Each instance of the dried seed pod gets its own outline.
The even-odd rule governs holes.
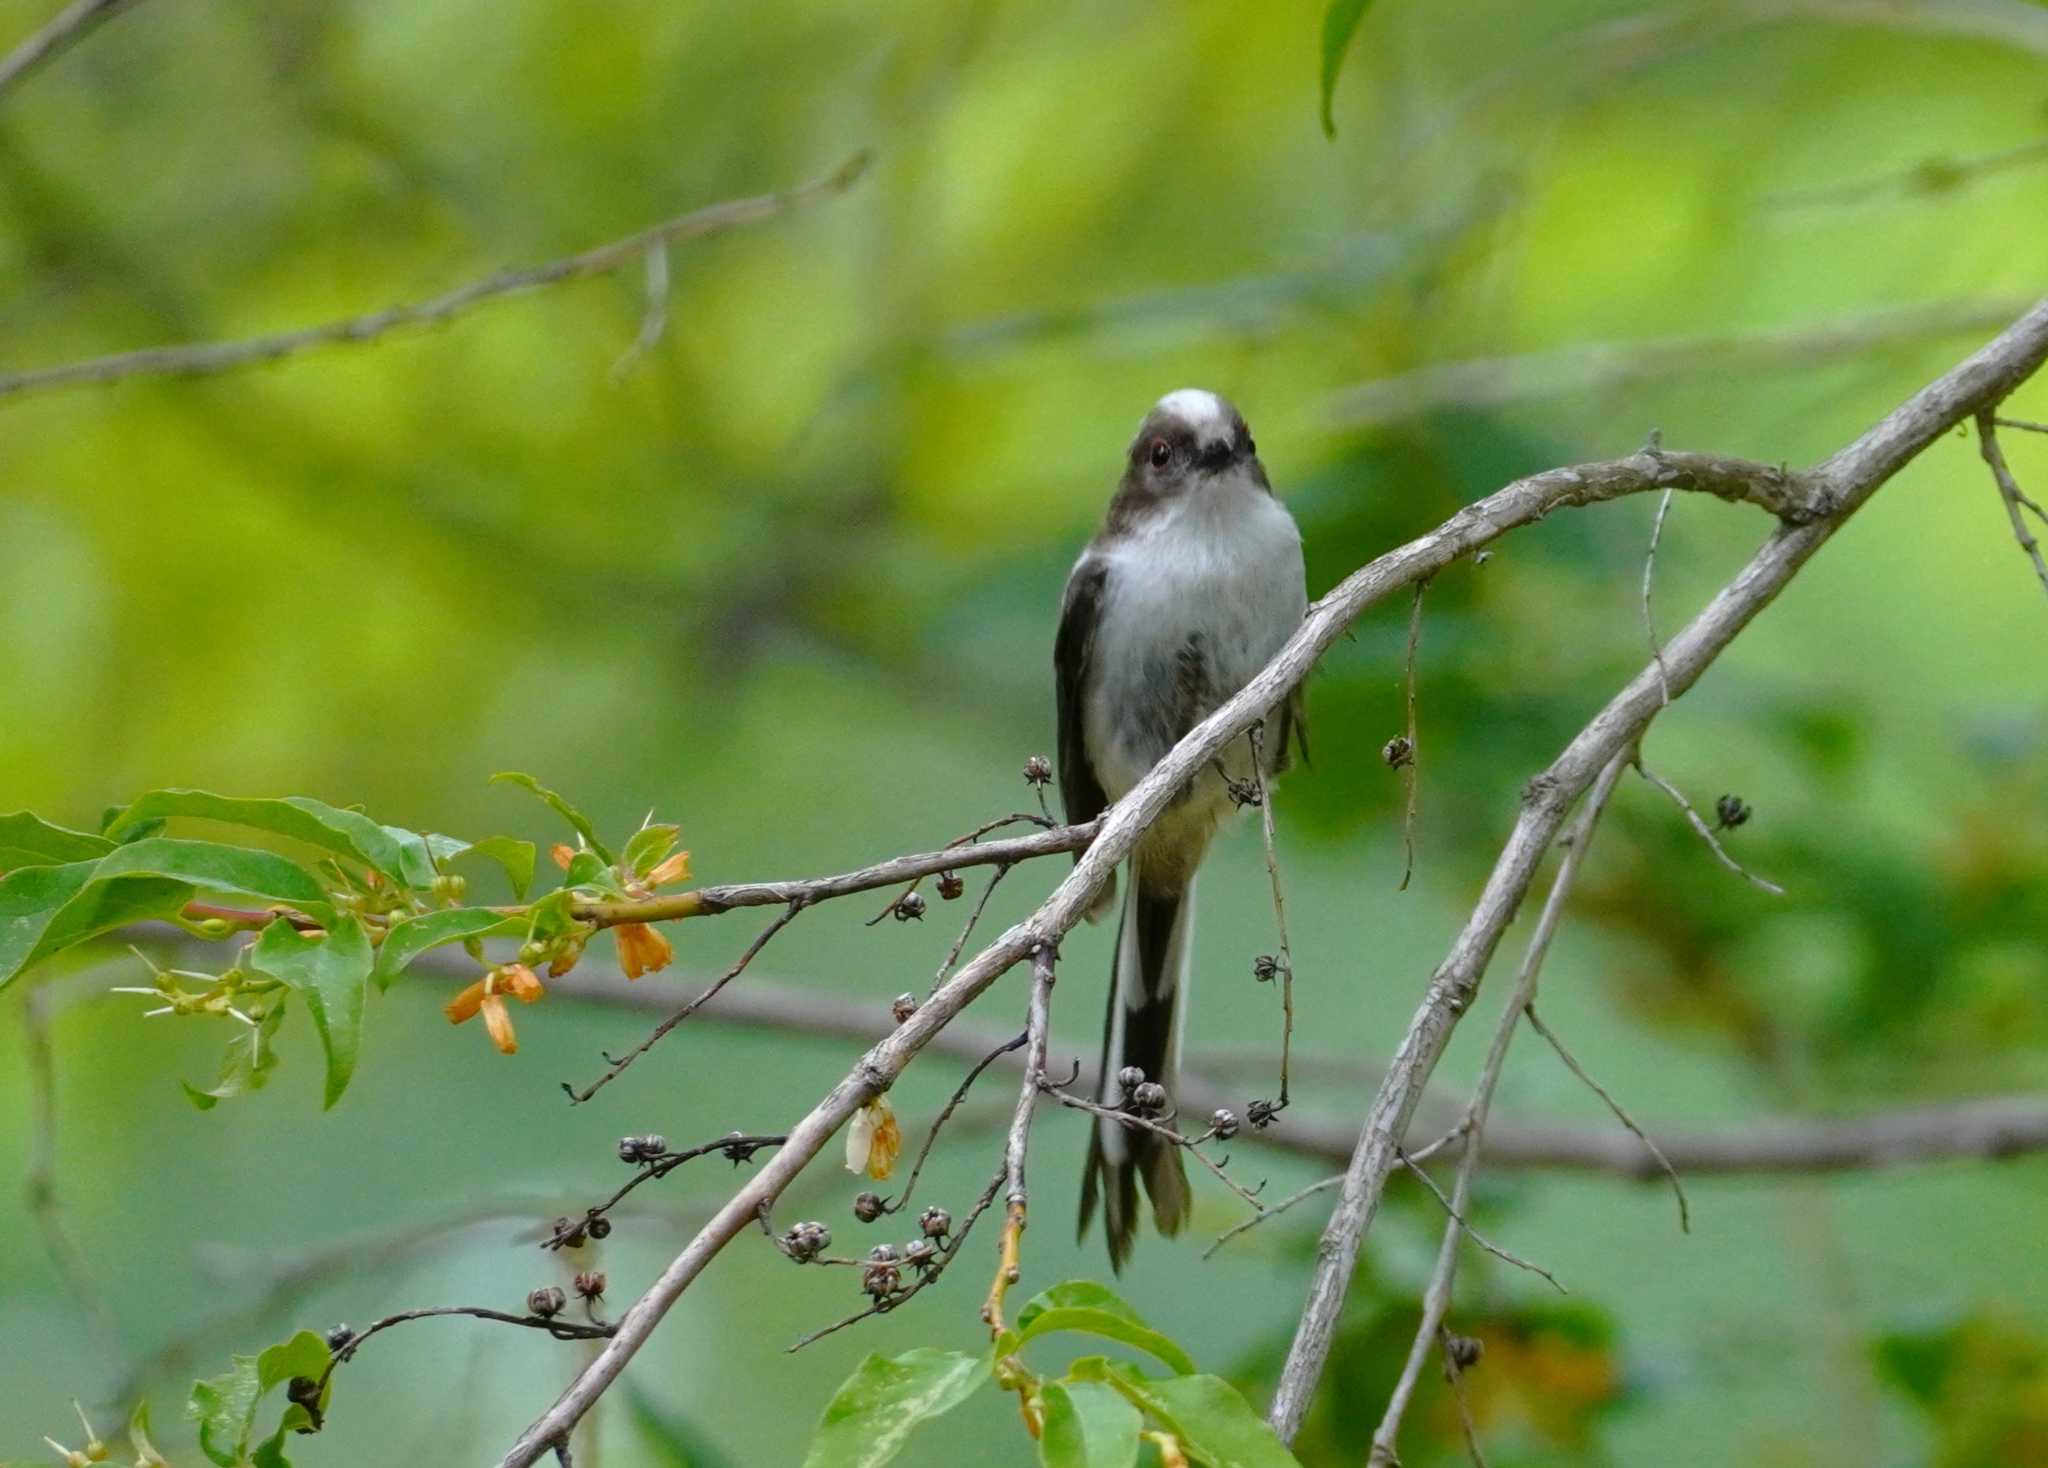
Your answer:
[[[1023,778],[1030,784],[1036,787],[1048,784],[1053,779],[1053,766],[1043,755],[1034,755],[1027,759],[1023,768]]]
[[[894,916],[899,921],[921,920],[926,911],[927,903],[921,893],[914,890],[905,893],[895,904],[892,910]]]
[[[863,1223],[872,1223],[881,1216],[885,1210],[882,1198],[870,1191],[864,1191],[856,1196],[852,1206],[852,1210],[857,1220]]]
[[[933,1205],[923,1210],[919,1220],[922,1232],[926,1237],[936,1239],[943,1238],[951,1232],[952,1218],[950,1212],[941,1206]]]
[[[547,1286],[530,1291],[526,1302],[530,1313],[543,1319],[552,1318],[566,1306],[567,1299],[563,1290],[555,1286]]]
[[[1219,1108],[1212,1114],[1211,1127],[1218,1139],[1229,1140],[1239,1132],[1239,1120],[1234,1112],[1226,1108]]]

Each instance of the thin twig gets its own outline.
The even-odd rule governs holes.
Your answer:
[[[665,240],[649,245],[646,252],[643,283],[644,303],[641,323],[634,339],[615,362],[611,370],[613,381],[620,381],[633,366],[659,343],[667,325],[670,289],[669,272],[669,245]]]
[[[1063,1105],[1133,1128],[1148,1131],[1181,1148],[1198,1161],[1240,1198],[1255,1210],[1264,1211],[1265,1206],[1258,1197],[1256,1189],[1247,1189],[1229,1176],[1224,1163],[1210,1157],[1200,1150],[1202,1145],[1216,1136],[1213,1127],[1193,1137],[1182,1133],[1163,1120],[1158,1120],[1077,1096],[1067,1089],[1045,1082],[1042,1088]]]
[[[935,993],[949,975],[985,910],[996,887],[1013,868],[1008,865],[997,865],[937,971],[930,993]]]
[[[1671,701],[1668,674],[1664,661],[1662,645],[1657,634],[1652,604],[1652,594],[1655,560],[1665,522],[1676,490],[1667,488],[1660,500],[1644,565],[1641,596],[1645,631],[1658,674],[1662,701],[1667,707]]]
[[[1266,773],[1263,738],[1264,720],[1254,724],[1249,731],[1265,855],[1278,938],[1283,1019],[1283,1029],[1279,1071],[1278,1103],[1273,1112],[1286,1109],[1289,1104],[1291,1046],[1294,1018],[1292,990],[1294,971],[1286,914],[1286,908],[1278,860],[1271,792]]]
[[[734,964],[695,997],[662,1021],[634,1048],[617,1057],[606,1055],[607,1069],[580,1091],[566,1082],[560,1083],[573,1106],[588,1101],[676,1027],[688,1019],[716,996],[724,987],[745,970],[771,939],[798,916],[805,904],[793,899],[784,911],[762,930]]]
[[[2015,418],[1994,414],[1993,421],[1996,426],[2007,427],[2034,433],[2048,434],[2048,422]],[[2036,513],[2041,513],[2039,506],[2034,506]]]
[[[1872,197],[1895,193],[1901,197],[1933,197],[1946,194],[1973,179],[2048,160],[2048,139],[2037,139],[2005,149],[1963,158],[1937,156],[1924,159],[1906,168],[1862,180],[1767,195],[1760,203],[1768,209],[1817,207],[1859,202]]]
[[[669,1151],[643,1159],[639,1170],[602,1203],[588,1207],[580,1220],[560,1220],[541,1247],[552,1250],[580,1246],[592,1235],[591,1224],[607,1215],[626,1197],[645,1183],[662,1178],[687,1163],[703,1156],[718,1154],[737,1165],[751,1160],[757,1151],[784,1145],[788,1139],[785,1135],[750,1135],[734,1132],[712,1141],[679,1151]]]
[[[941,1130],[963,1102],[976,1081],[987,1068],[1003,1056],[1026,1046],[1029,1036],[1028,1030],[995,1047],[974,1064],[933,1121],[900,1193],[884,1202],[884,1210],[891,1213],[901,1211],[911,1200],[916,1184]]]
[[[893,1295],[882,1297],[870,1305],[803,1336],[786,1348],[787,1353],[797,1352],[823,1338],[874,1316],[891,1312],[936,1282],[960,1253],[974,1225],[1002,1191],[1008,1175],[1006,1167],[998,1170],[954,1233],[947,1247],[936,1254],[932,1265],[921,1272],[914,1282]]]
[[[1431,1347],[1447,1316],[1457,1267],[1458,1245],[1492,1100],[1517,1024],[1533,999],[1542,966],[1595,829],[1632,751],[1616,752],[1600,772],[1561,844],[1564,853],[1519,968],[1512,995],[1498,1022],[1466,1115],[1468,1123],[1465,1152],[1461,1155],[1452,1197],[1444,1202],[1453,1219],[1443,1234],[1434,1271],[1424,1294],[1423,1315],[1398,1380],[1373,1436],[1369,1464],[1398,1465],[1397,1442],[1401,1424]]]
[[[977,853],[978,858],[956,858],[946,865],[908,873],[909,884],[866,922],[865,926],[875,926],[893,914],[907,896],[918,890],[925,877],[956,866],[982,864],[1007,865],[1013,859],[1002,855],[990,856],[989,851],[1006,851],[1008,843],[992,843]],[[1015,824],[1030,824],[1046,832],[1064,829],[1048,814],[1040,815],[1027,812],[1014,812],[990,820],[948,842],[939,854],[954,853],[961,848],[981,846],[984,837],[996,831]],[[1032,843],[1027,854],[1041,854]],[[897,878],[890,881],[873,885],[892,885]]]
[[[1021,1276],[1021,1240],[1028,1221],[1028,1190],[1026,1176],[1029,1135],[1039,1096],[1045,1088],[1051,995],[1055,982],[1056,951],[1048,943],[1033,955],[1033,981],[1028,1011],[1025,1071],[1006,1138],[1004,1151],[1005,1215],[997,1265],[980,1314],[994,1338],[1006,1330],[1002,1307],[1008,1290]]]
[[[1472,1225],[1467,1214],[1446,1195],[1424,1167],[1404,1153],[1400,1160],[1424,1185],[1442,1207],[1455,1229],[1461,1230],[1468,1239],[1482,1250],[1517,1268],[1541,1277],[1562,1295],[1570,1292],[1551,1271],[1493,1243]],[[1477,1149],[1467,1149],[1466,1158],[1475,1155]]]
[[[395,330],[442,324],[495,300],[608,273],[661,245],[671,245],[752,224],[845,191],[865,172],[871,157],[865,150],[825,176],[788,190],[724,202],[688,213],[581,252],[535,266],[502,272],[465,284],[427,300],[297,330],[226,342],[201,342],[133,350],[82,361],[0,375],[0,401],[82,384],[105,384],[138,377],[210,375],[274,361],[317,349],[374,341]]]
[[[1438,1346],[1443,1359],[1445,1377],[1452,1390],[1468,1452],[1475,1468],[1487,1468],[1487,1461],[1482,1450],[1477,1431],[1463,1388],[1463,1369],[1458,1363],[1453,1351],[1448,1330],[1440,1326],[1438,1332]]]
[[[415,1308],[386,1316],[354,1332],[334,1353],[317,1383],[323,1392],[335,1369],[351,1360],[368,1339],[394,1326],[424,1319],[460,1316],[544,1331],[556,1340],[566,1341],[610,1339],[618,1329],[615,1323],[582,1323],[536,1314],[516,1315],[485,1307],[451,1306]]]
[[[1732,857],[1716,834],[1680,790],[1651,771],[1642,761],[1639,754],[1633,763],[1638,774],[1662,791],[1681,809],[1689,823],[1707,844],[1720,862],[1730,870],[1760,889],[1775,896],[1784,896],[1784,890],[1781,886],[1750,871]]]
[[[1343,1180],[1340,1173],[1313,1182],[1234,1225],[1211,1242],[1201,1257],[1206,1260],[1231,1239],[1287,1211],[1308,1198],[1338,1185]]]
[[[76,0],[19,44],[0,63],[0,96],[31,73],[83,39],[101,24],[133,6],[138,0]]]
[[[1403,819],[1404,871],[1398,890],[1407,891],[1414,867],[1414,837],[1419,795],[1419,740],[1417,716],[1417,663],[1423,598],[1430,580],[1425,577],[1414,584],[1407,637],[1404,684],[1405,722],[1405,757],[1402,763],[1404,786],[1404,815]]]
[[[1981,455],[1991,471],[2010,520],[2015,538],[2022,550],[2031,560],[2045,592],[2048,592],[2048,560],[2044,560],[2039,541],[2029,529],[2022,513],[2022,505],[2027,506],[2048,522],[2048,515],[2024,494],[2011,471],[1996,437],[1994,415],[1988,410],[1978,412],[1976,419]]]
[[[1663,1151],[1617,1099],[1581,1065],[1551,1028],[1540,1019],[1533,1001],[1525,1007],[1525,1015],[1532,1028],[1547,1041],[1566,1066],[1605,1103],[1624,1127],[1638,1138],[1670,1183],[1676,1199],[1682,1232],[1690,1233],[1689,1201],[1680,1175]]]

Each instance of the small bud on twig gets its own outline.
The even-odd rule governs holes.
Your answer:
[[[964,894],[965,882],[956,871],[947,870],[939,873],[937,879],[937,890],[944,901],[952,901]]]
[[[543,1319],[552,1318],[566,1306],[567,1299],[563,1290],[555,1286],[548,1286],[532,1290],[527,1297],[527,1305],[530,1313]]]
[[[1134,1087],[1131,1092],[1132,1103],[1139,1112],[1147,1114],[1157,1114],[1165,1110],[1168,1100],[1166,1089],[1156,1082],[1147,1082]]]
[[[1262,983],[1271,981],[1283,971],[1283,965],[1276,955],[1262,954],[1255,957],[1252,969],[1254,979]]]
[[[1053,778],[1053,769],[1049,761],[1042,755],[1032,755],[1025,763],[1023,769],[1023,778],[1035,788],[1048,784]]]
[[[879,1302],[896,1293],[900,1286],[900,1272],[893,1263],[877,1262],[867,1266],[863,1272],[863,1289]]]
[[[792,1226],[782,1237],[783,1246],[789,1256],[798,1263],[810,1262],[831,1245],[831,1233],[823,1223],[815,1221],[803,1221]]]
[[[1126,1098],[1130,1098],[1139,1086],[1145,1083],[1146,1077],[1142,1069],[1135,1066],[1126,1066],[1119,1070],[1117,1078],[1120,1089]]]
[[[1414,746],[1411,740],[1402,734],[1391,739],[1382,747],[1381,756],[1389,768],[1398,770],[1412,762],[1414,754]]]
[[[905,893],[895,904],[892,910],[893,916],[899,921],[921,920],[925,913],[927,904],[921,893],[913,890]]]
[[[891,1011],[894,1021],[899,1025],[907,1022],[918,1010],[918,1001],[914,993],[906,992],[898,995],[892,1003]]]
[[[1483,1342],[1477,1338],[1455,1334],[1447,1334],[1444,1341],[1446,1356],[1455,1368],[1460,1371],[1469,1370],[1479,1362],[1483,1355],[1484,1347]]]
[[[1754,812],[1738,795],[1724,794],[1716,802],[1716,811],[1718,822],[1717,829],[1732,830],[1748,822]]]
[[[607,1282],[607,1276],[602,1271],[589,1271],[576,1274],[572,1282],[576,1293],[586,1302],[594,1302],[604,1295]]]
[[[1219,1108],[1212,1114],[1211,1123],[1212,1130],[1219,1139],[1229,1140],[1239,1132],[1239,1121],[1235,1113],[1226,1108]]]
[[[881,1197],[870,1191],[864,1191],[856,1196],[852,1206],[852,1210],[857,1220],[863,1223],[872,1223],[881,1216],[885,1210]]]
[[[1246,1120],[1257,1130],[1262,1130],[1271,1124],[1277,1117],[1279,1109],[1273,1102],[1263,1099],[1254,1099],[1247,1107]]]
[[[951,1232],[952,1218],[949,1211],[942,1207],[934,1205],[923,1210],[919,1220],[922,1232],[927,1238],[942,1239]]]
[[[323,1338],[331,1352],[338,1352],[354,1337],[353,1328],[345,1323],[338,1323],[323,1332]]]

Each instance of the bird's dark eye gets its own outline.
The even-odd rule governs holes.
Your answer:
[[[1153,467],[1164,467],[1168,462],[1171,456],[1171,447],[1163,438],[1152,440],[1148,456]]]

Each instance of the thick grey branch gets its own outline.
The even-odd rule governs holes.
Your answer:
[[[398,329],[442,324],[493,300],[603,274],[644,258],[649,250],[759,222],[844,191],[864,173],[870,156],[863,151],[828,175],[789,190],[713,204],[584,251],[535,266],[502,272],[455,288],[430,299],[307,328],[234,341],[193,343],[134,350],[74,363],[0,374],[0,401],[82,384],[104,384],[142,376],[189,376],[219,373],[270,362],[320,348],[365,343]]]

